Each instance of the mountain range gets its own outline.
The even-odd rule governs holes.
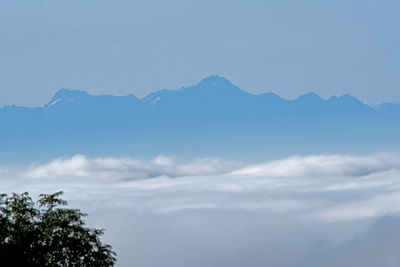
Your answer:
[[[293,100],[284,99],[273,93],[255,95],[242,90],[226,79],[218,76],[210,76],[195,85],[175,90],[163,90],[152,93],[143,98],[138,98],[133,95],[121,96],[103,95],[93,96],[84,91],[60,89],[48,103],[42,107],[31,108],[15,106],[6,106],[0,109],[0,123],[1,127],[0,142],[0,159],[16,159],[26,156],[42,158],[80,153],[103,155],[117,154],[136,155],[171,154],[216,155],[221,153],[249,155],[281,153],[285,151],[302,153],[304,151],[320,153],[345,150],[395,148],[399,145],[400,104],[392,103],[384,103],[375,107],[370,106],[349,95],[335,96],[325,99],[314,93],[307,93]]]

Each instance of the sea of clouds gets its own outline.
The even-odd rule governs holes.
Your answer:
[[[62,190],[70,204],[78,207],[89,213],[88,223],[108,229],[105,240],[112,244],[118,252],[119,266],[381,266],[400,266],[400,220],[397,216],[400,212],[400,155],[382,153],[364,156],[328,155],[295,156],[271,161],[254,163],[226,161],[222,159],[206,158],[189,161],[176,160],[172,157],[160,156],[150,160],[142,160],[124,157],[91,158],[81,155],[58,159],[45,163],[16,168],[0,167],[0,186],[5,193],[29,191],[33,196]]]

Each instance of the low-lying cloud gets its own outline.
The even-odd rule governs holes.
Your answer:
[[[152,160],[145,161],[129,158],[88,158],[83,155],[77,155],[70,158],[58,158],[46,164],[30,166],[25,172],[25,176],[35,178],[82,177],[93,177],[93,178],[114,180],[123,179],[133,180],[158,177],[163,176],[173,178],[189,176],[204,176],[220,174],[245,175],[248,176],[275,176],[284,177],[305,176],[314,177],[337,176],[364,176],[387,171],[400,169],[400,157],[392,154],[376,154],[378,155],[366,156],[326,155],[312,155],[303,157],[297,156],[256,164],[243,164],[231,162],[213,158],[205,158],[183,163],[175,161],[174,158],[160,155]]]
[[[89,158],[80,154],[69,158],[59,158],[44,164],[34,164],[22,170],[9,170],[15,177],[12,182],[21,181],[20,188],[14,186],[16,191],[32,188],[49,190],[59,188],[70,193],[74,192],[77,199],[94,198],[99,197],[109,199],[109,203],[137,209],[143,212],[154,212],[165,213],[186,210],[247,210],[283,214],[330,221],[343,220],[356,220],[400,212],[400,156],[393,154],[377,154],[364,156],[332,155],[323,155],[297,156],[255,164],[236,163],[219,159],[206,158],[185,162],[178,161],[171,157],[161,156],[146,161],[130,158]],[[2,179],[3,185],[8,180]],[[85,196],[78,194],[84,191]],[[3,169],[3,173],[7,173],[7,169]]]
[[[82,155],[66,158],[59,158],[43,164],[35,164],[17,169],[2,167],[0,183],[3,193],[28,191],[33,195],[63,190],[72,205],[76,205],[89,212],[96,222],[110,230],[109,237],[112,243],[116,245],[124,266],[165,266],[165,262],[178,266],[212,266],[220,258],[227,259],[222,266],[264,266],[267,260],[274,266],[320,266],[324,256],[340,261],[340,255],[334,255],[330,251],[339,251],[343,246],[347,251],[360,249],[350,240],[364,231],[373,221],[390,216],[396,218],[400,213],[400,155],[383,153],[363,156],[335,155],[324,155],[294,156],[282,159],[258,163],[233,162],[221,159],[206,158],[183,162],[172,157],[160,156],[150,160],[142,160],[124,157],[98,157],[92,158]],[[237,233],[247,242],[234,245],[231,240]],[[216,246],[227,250],[215,255],[211,248]],[[366,261],[339,266],[368,266]],[[191,253],[197,249],[205,255],[197,257]],[[313,246],[321,247],[317,256],[312,250]],[[132,242],[136,242],[134,258],[131,251]],[[161,255],[158,260],[151,256],[154,251]],[[182,249],[190,256],[180,258]],[[368,234],[369,242],[373,242],[375,235]],[[234,251],[242,251],[247,254],[241,257]],[[171,262],[171,258],[179,258],[179,263]],[[323,247],[319,245],[320,239],[326,240]],[[162,247],[162,242],[175,245]],[[244,257],[250,260],[239,264]],[[374,226],[374,232],[379,231],[378,226]],[[262,252],[260,248],[269,248]],[[208,263],[201,262],[207,259]]]
[[[28,168],[25,174],[27,177],[40,178],[77,177],[91,177],[101,179],[117,180],[120,179],[138,179],[151,178],[161,176],[172,177],[179,177],[195,175],[208,175],[226,173],[235,168],[236,164],[215,159],[206,158],[195,160],[191,162],[178,164],[172,157],[167,157],[160,155],[152,160],[146,161],[129,158],[88,158],[83,155],[77,155],[70,158],[62,158],[56,159],[46,164],[40,165],[34,165]]]
[[[318,177],[327,176],[363,176],[385,171],[394,170],[398,170],[400,167],[400,159],[398,156],[386,154],[377,154],[379,155],[365,156],[328,155],[312,155],[304,157],[296,156],[260,164],[250,165],[234,172],[233,174],[267,176],[314,176]]]

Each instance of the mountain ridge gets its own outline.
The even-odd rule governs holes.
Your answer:
[[[134,98],[146,103],[153,102],[151,103],[157,102],[164,97],[168,97],[182,93],[192,93],[192,91],[198,91],[203,97],[212,96],[217,93],[222,93],[229,94],[234,92],[242,96],[250,96],[267,98],[277,100],[275,101],[296,102],[307,102],[311,101],[315,102],[353,101],[355,103],[364,105],[376,109],[383,105],[400,105],[398,102],[385,102],[373,106],[363,102],[356,97],[348,94],[344,94],[339,96],[335,95],[330,96],[327,98],[323,98],[315,92],[308,92],[300,95],[293,99],[286,99],[273,92],[266,92],[258,94],[254,94],[241,89],[232,83],[226,78],[215,75],[211,75],[203,79],[197,84],[177,89],[163,89],[149,93],[149,94],[143,97],[139,98],[133,94],[119,96],[108,94],[91,94],[83,90],[62,88],[58,89],[48,102],[42,106],[32,107],[33,108],[48,107],[53,106],[56,104],[71,104],[78,105],[91,98],[101,97],[102,98],[106,97],[123,99],[124,98]],[[16,105],[4,105],[0,110],[5,107],[14,106]],[[18,107],[25,107],[23,106],[15,106]],[[220,97],[225,95],[221,94]]]
[[[343,100],[345,97],[361,103],[370,107],[373,107],[361,101],[356,97],[346,94],[339,96],[333,95],[327,98],[323,98],[314,92],[308,92],[300,95],[294,99],[286,99],[273,92],[266,92],[258,94],[254,94],[241,89],[232,83],[228,79],[216,75],[212,75],[205,78],[195,85],[184,87],[177,89],[163,89],[149,93],[149,94],[141,98],[137,97],[132,94],[120,96],[117,96],[106,94],[93,95],[83,90],[70,89],[62,88],[57,91],[48,103],[43,106],[49,106],[59,99],[64,99],[72,103],[76,100],[81,100],[90,97],[102,97],[107,96],[119,98],[135,96],[136,98],[143,102],[151,102],[158,98],[178,94],[183,92],[187,93],[193,90],[202,91],[202,94],[205,93],[211,94],[220,92],[222,88],[224,93],[240,92],[240,94],[250,96],[258,96],[276,98],[276,100],[282,100],[290,102],[303,101],[305,100],[324,101]],[[397,105],[397,103],[389,103],[393,104]],[[387,104],[386,102],[381,104]]]
[[[83,153],[93,151],[104,153],[107,149],[121,153],[145,153],[149,152],[178,154],[185,150],[195,151],[206,154],[211,151],[229,151],[230,149],[258,151],[289,147],[296,152],[303,146],[325,150],[386,143],[391,147],[397,144],[400,133],[400,105],[384,103],[376,107],[372,107],[349,95],[333,96],[325,99],[312,92],[304,94],[292,100],[285,99],[274,93],[253,94],[242,90],[226,79],[218,76],[210,76],[194,85],[175,90],[164,89],[139,98],[133,95],[120,96],[104,95],[93,95],[81,90],[59,89],[46,105],[34,108],[7,106],[0,109],[0,145],[3,149],[0,153],[0,160],[13,151],[52,154],[63,156],[67,153]]]

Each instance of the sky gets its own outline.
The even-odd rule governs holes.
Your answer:
[[[332,95],[351,94],[370,104],[400,101],[400,37],[397,33],[400,25],[400,2],[393,0],[340,0],[336,1],[320,0],[301,1],[297,0],[267,1],[210,0],[198,1],[170,0],[130,1],[78,0],[2,0],[0,4],[0,106],[12,104],[28,106],[43,106],[59,88],[81,89],[93,94],[135,95],[142,97],[151,92],[165,88],[173,89],[195,84],[205,77],[214,74],[226,77],[243,89],[255,93],[271,91],[290,99],[312,90],[324,97]]]
[[[294,156],[274,160],[248,163],[226,161],[222,158],[201,158],[194,160],[181,160],[161,155],[149,160],[123,157],[89,157],[82,155],[54,159],[44,163],[27,165],[20,168],[0,167],[0,186],[5,193],[29,191],[35,199],[39,193],[52,193],[63,190],[70,207],[76,207],[89,214],[86,220],[88,226],[107,229],[103,241],[112,245],[117,253],[118,267],[142,266],[174,266],[178,267],[195,266],[278,266],[282,267],[355,266],[379,266],[386,267],[399,266],[400,218],[400,155],[383,153],[358,156],[340,154],[322,155]]]

